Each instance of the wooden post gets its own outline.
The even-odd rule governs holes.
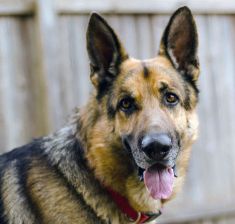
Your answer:
[[[61,58],[59,50],[59,41],[56,22],[56,14],[54,8],[54,0],[36,0],[36,22],[38,30],[38,51],[40,56],[39,61],[39,68],[40,72],[46,83],[46,92],[45,94],[48,98],[48,105],[47,103],[48,110],[49,126],[51,130],[57,129],[60,125],[63,118],[62,111],[60,103],[60,87],[59,82],[60,66]]]

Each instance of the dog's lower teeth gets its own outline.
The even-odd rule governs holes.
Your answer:
[[[139,167],[138,170],[138,174],[140,182],[141,181],[143,181],[144,177],[143,179],[143,175],[144,169],[143,169]]]
[[[177,168],[176,170],[176,165],[173,166],[174,177],[178,177]]]

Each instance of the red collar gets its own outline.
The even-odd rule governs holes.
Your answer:
[[[108,188],[106,188],[109,194],[122,212],[133,222],[137,224],[147,223],[148,222],[152,221],[162,214],[161,213],[160,209],[158,212],[159,213],[146,213],[138,212],[131,207],[127,199],[111,189],[107,187]]]

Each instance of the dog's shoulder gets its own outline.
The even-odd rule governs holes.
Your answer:
[[[8,214],[13,214],[14,220],[18,221],[21,220],[20,216],[24,217],[24,219],[31,223],[29,220],[32,219],[32,212],[30,208],[29,203],[26,199],[25,193],[26,191],[26,177],[28,166],[32,158],[41,157],[43,153],[42,144],[43,140],[41,137],[40,139],[36,139],[25,145],[16,148],[0,156],[0,223],[4,224],[11,220],[11,216]],[[28,214],[28,219],[25,218]],[[21,211],[21,214],[18,212]]]
[[[6,166],[8,166],[11,162],[28,159],[31,157],[36,156],[41,156],[43,153],[43,145],[44,141],[43,138],[40,138],[33,140],[29,143],[19,147],[15,148],[8,152],[0,156],[0,167],[3,168]]]
[[[81,182],[85,184],[86,193],[89,191],[88,181],[85,176],[88,176],[88,172],[85,167],[82,154],[82,147],[71,128],[65,127],[54,134],[34,140],[27,144],[17,148],[0,156],[0,223],[4,224],[8,221],[15,223],[21,223],[22,220],[26,223],[46,223],[50,220],[57,222],[57,214],[63,212],[65,219],[72,221],[68,223],[76,223],[72,220],[80,220],[79,215],[76,211],[80,210],[85,219],[84,223],[88,220],[98,220],[90,223],[101,223],[96,217],[96,215],[87,204],[83,198],[82,192],[79,187]],[[44,211],[40,207],[48,207]],[[70,207],[69,211],[63,208]],[[63,202],[62,205],[58,201]]]

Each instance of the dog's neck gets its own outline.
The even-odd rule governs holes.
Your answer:
[[[127,199],[117,192],[113,191],[111,188],[107,187],[106,188],[106,189],[111,198],[116,204],[120,210],[121,211],[128,217],[128,219],[134,222],[139,224],[149,222],[154,220],[161,215],[161,210],[153,211],[154,212],[145,213],[137,211],[133,208],[132,208]]]

